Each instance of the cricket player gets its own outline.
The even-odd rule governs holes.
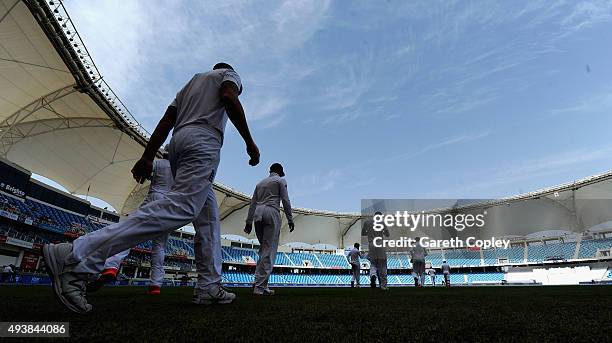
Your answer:
[[[360,257],[362,257],[362,253],[360,251],[360,243],[354,243],[354,247],[349,251],[347,257],[349,262],[351,266],[352,275],[353,277],[351,281],[351,287],[355,287],[360,288]]]
[[[374,242],[376,238],[389,237],[390,233],[387,227],[385,227],[381,230],[375,230],[373,227],[373,218],[364,219],[364,230],[361,231],[366,233],[368,242],[368,255],[369,259],[376,269],[377,277],[381,290],[388,290],[387,283],[387,256],[385,247],[381,246],[376,246]],[[382,215],[382,212],[375,212],[375,215]]]
[[[412,248],[411,253],[413,268],[413,273],[415,276],[418,287],[423,287],[425,280],[425,256],[427,256],[426,249],[421,245],[419,237],[416,237],[416,245]]]
[[[268,282],[275,262],[278,245],[281,226],[280,203],[282,202],[284,212],[287,218],[289,228],[291,233],[296,228],[293,221],[291,204],[289,199],[286,180],[283,178],[285,175],[282,165],[278,163],[273,163],[270,168],[270,174],[256,185],[251,201],[244,230],[245,234],[250,234],[255,222],[255,232],[260,245],[259,252],[259,259],[256,266],[255,273],[255,279],[253,293],[256,295],[262,295],[269,296],[274,295],[274,291],[268,287]]]
[[[436,272],[434,268],[432,267],[430,267],[427,271],[427,273],[429,276],[433,286],[435,286],[435,282]]]
[[[141,205],[142,206],[149,202],[163,198],[165,194],[169,191],[174,182],[171,169],[170,163],[168,159],[168,147],[166,147],[162,153],[163,158],[154,160],[151,181],[148,194]],[[147,293],[151,295],[159,295],[161,291],[161,287],[163,283],[164,271],[163,266],[165,255],[165,248],[168,238],[169,233],[165,233],[152,240],[150,282]],[[122,261],[128,256],[130,249],[128,249],[108,258],[105,263],[104,269],[96,281],[87,285],[87,292],[94,292],[107,283],[115,281]]]
[[[238,97],[242,90],[242,84],[239,76],[229,64],[217,63],[211,71],[197,74],[178,92],[154,131],[141,158],[132,169],[133,178],[142,183],[151,176],[154,157],[173,128],[173,133],[169,147],[169,159],[175,181],[169,192],[160,199],[146,203],[124,220],[80,237],[72,243],[49,244],[43,245],[43,253],[55,294],[60,302],[67,308],[78,313],[87,313],[93,309],[86,299],[86,282],[87,278],[102,271],[107,258],[144,241],[159,237],[192,222],[196,230],[195,241],[196,267],[198,275],[192,301],[197,304],[227,304],[234,301],[235,294],[228,292],[221,286],[222,254],[220,239],[220,225],[217,204],[213,189],[213,183],[219,163],[226,123],[229,118],[245,141],[250,166],[259,164],[260,153],[250,133],[243,109]]]
[[[446,262],[448,261],[444,260],[441,266],[442,272],[443,272],[444,280],[446,287],[450,287],[450,265]]]
[[[372,288],[376,288],[377,273],[378,273],[375,263],[371,260],[370,256],[368,254],[368,259],[370,262],[370,267],[369,271],[370,279],[370,287]]]

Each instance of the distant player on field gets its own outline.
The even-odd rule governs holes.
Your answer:
[[[168,159],[168,147],[166,147],[162,154],[163,158],[154,160],[151,181],[149,191],[141,206],[153,201],[160,199],[165,196],[174,182],[171,169],[170,163]],[[152,240],[151,259],[150,284],[147,293],[152,295],[156,295],[160,294],[163,282],[164,272],[163,266],[165,255],[165,248],[168,238],[168,232]],[[104,268],[98,279],[87,286],[88,293],[96,291],[105,284],[116,280],[121,263],[126,258],[131,249],[126,250],[108,258],[105,263]]]
[[[369,271],[370,279],[370,287],[372,288],[376,288],[376,284],[377,276],[378,272],[375,264],[372,260],[370,256],[371,255],[368,255],[368,259],[370,262],[370,267]]]
[[[360,288],[360,257],[362,257],[362,254],[360,250],[360,243],[355,243],[353,248],[349,252],[347,257],[349,262],[351,266],[352,276],[351,287],[355,287]]]
[[[250,235],[254,222],[256,235],[260,245],[259,252],[259,259],[255,271],[255,280],[253,292],[256,295],[274,295],[274,291],[268,287],[268,281],[274,267],[278,245],[281,226],[280,203],[282,202],[284,212],[287,218],[289,228],[292,233],[295,227],[293,221],[291,204],[289,199],[286,180],[284,178],[285,174],[281,163],[275,163],[270,166],[269,175],[257,184],[252,197],[245,225],[244,232]]]
[[[444,282],[446,286],[446,287],[450,287],[450,265],[446,262],[448,261],[444,260],[441,266],[442,271],[444,278]]]
[[[385,237],[389,237],[390,233],[387,227],[384,227],[380,230],[375,230],[374,225],[373,218],[368,218],[364,224],[364,229],[368,242],[368,258],[375,267],[379,284],[381,290],[388,290],[387,283],[387,255],[385,246],[380,246],[380,241]],[[383,214],[380,212],[375,212],[374,216]],[[375,240],[379,246],[376,247]]]
[[[413,272],[415,276],[417,283],[418,287],[423,287],[425,280],[425,256],[427,256],[427,253],[424,247],[421,245],[419,237],[416,237],[416,244],[411,251],[413,267]]]
[[[435,282],[436,272],[434,268],[432,267],[430,267],[427,271],[427,273],[429,276],[433,286],[435,286]]]

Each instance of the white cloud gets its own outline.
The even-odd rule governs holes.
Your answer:
[[[113,0],[93,4],[79,1],[67,1],[66,6],[99,68],[107,81],[117,92],[137,118],[144,122],[145,126],[152,128],[176,92],[194,73],[209,69],[215,63],[222,60],[234,64],[241,75],[245,86],[243,101],[253,106],[253,114],[248,107],[246,112],[256,120],[273,120],[268,126],[278,124],[281,117],[275,117],[284,107],[293,93],[285,85],[310,75],[317,68],[287,56],[298,50],[325,25],[330,1],[281,1],[258,3],[243,1],[221,3],[214,1],[183,2],[171,1],[127,1]],[[252,91],[251,85],[256,85],[257,91]]]
[[[341,169],[335,168],[324,171],[318,171],[308,174],[303,175],[296,181],[292,187],[295,191],[291,191],[291,195],[297,198],[324,193],[333,190],[344,173]]]

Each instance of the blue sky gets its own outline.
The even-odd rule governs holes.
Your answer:
[[[284,164],[294,206],[358,212],[361,198],[470,198],[501,197],[566,182],[611,169],[612,79],[612,1],[477,1],[261,1],[117,1],[89,2],[72,0],[64,3],[102,74],[138,120],[151,131],[178,89],[195,73],[207,70],[218,60],[232,63],[244,81],[244,92],[241,98],[263,158],[259,167],[249,168],[243,142],[229,123],[217,180],[249,194],[257,181],[266,175],[268,166],[276,160]]]

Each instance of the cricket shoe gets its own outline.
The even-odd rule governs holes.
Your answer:
[[[106,284],[113,282],[117,280],[117,276],[118,270],[115,268],[108,268],[103,270],[99,276],[96,280],[87,284],[87,292],[92,293],[97,291]]]
[[[151,285],[148,287],[147,294],[150,295],[160,295],[161,291],[161,287],[156,285]]]
[[[67,309],[77,313],[83,314],[92,311],[92,306],[87,302],[86,295],[86,275],[72,272],[65,262],[67,258],[72,252],[72,243],[61,243],[59,244],[45,244],[43,247],[43,255],[46,267],[51,280],[54,293],[59,302],[64,305]]]
[[[235,294],[230,292],[220,285],[215,285],[204,290],[195,287],[193,296],[192,301],[195,304],[211,305],[212,304],[230,304],[235,300],[236,296]]]
[[[381,286],[380,289],[384,291],[388,291],[389,290],[387,286]]]
[[[271,296],[275,295],[275,291],[270,289],[270,288],[261,289],[259,288],[255,288],[253,292],[254,295],[263,296]]]

